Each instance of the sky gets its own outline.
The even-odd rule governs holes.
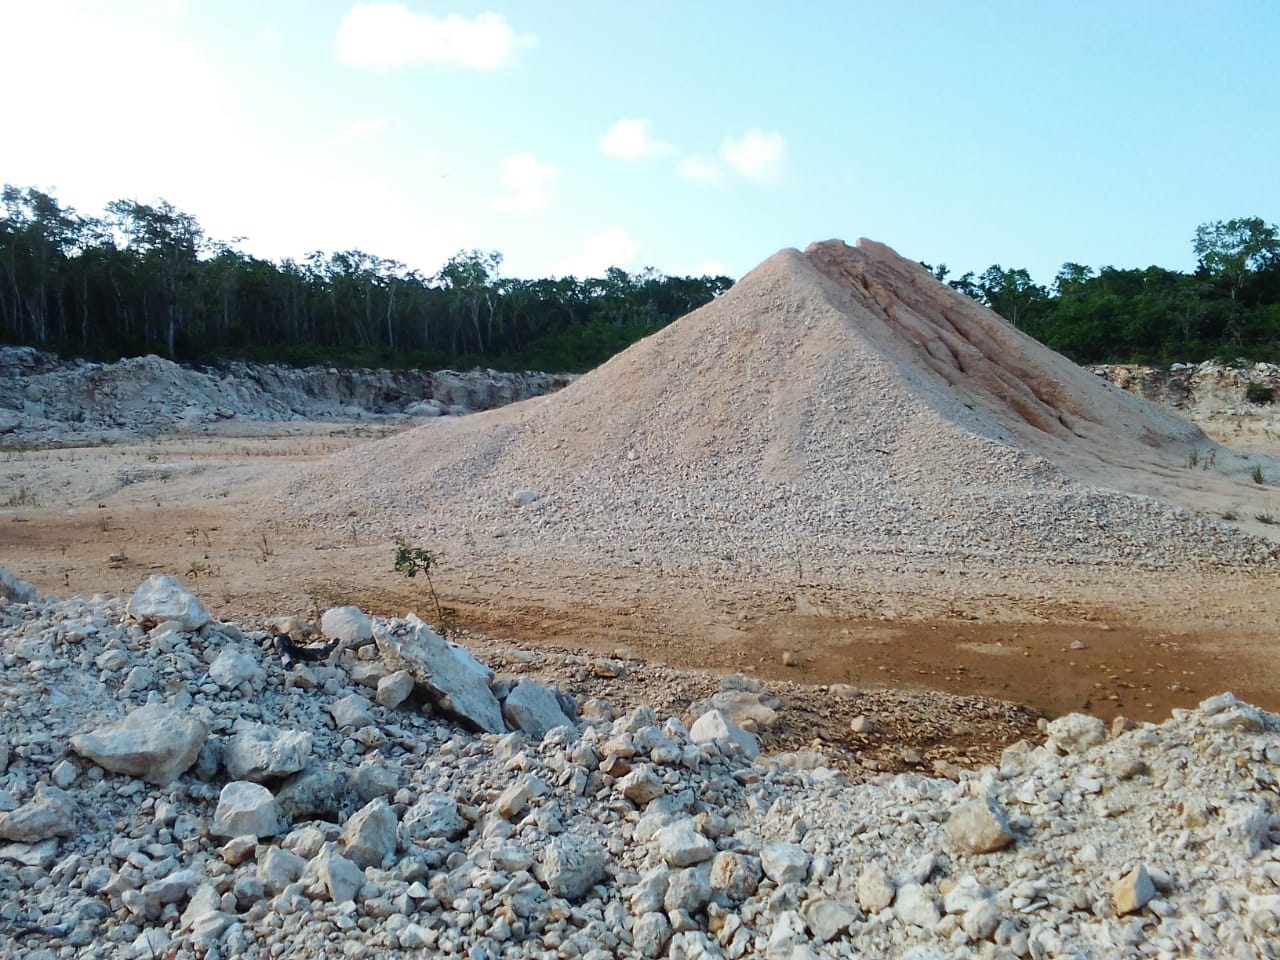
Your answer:
[[[1280,58],[1280,4],[1272,0],[1017,2],[658,0],[634,3],[575,0],[355,2],[340,0],[0,0],[0,88],[7,92],[0,128],[0,183],[40,187],[84,214],[97,214],[114,199],[165,200],[196,217],[209,236],[271,260],[357,248],[431,275],[459,250],[499,251],[505,276],[531,278],[652,267],[670,275],[742,274],[778,250],[833,238],[871,237],[914,259],[948,264],[954,275],[995,264],[1024,268],[1046,285],[1067,260],[1095,266],[1193,268],[1192,238],[1197,224],[1247,215],[1280,222]]]

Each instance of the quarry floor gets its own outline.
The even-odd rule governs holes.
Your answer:
[[[1206,570],[1173,572],[1115,568],[1007,570],[916,566],[852,571],[854,587],[808,584],[801,573],[779,572],[772,583],[711,583],[627,572],[470,561],[465,544],[430,545],[443,553],[436,588],[477,642],[625,657],[687,669],[734,672],[802,686],[844,683],[858,687],[990,697],[1021,704],[1048,716],[1074,711],[1154,721],[1226,689],[1268,710],[1280,710],[1279,579],[1274,571]],[[385,435],[387,429],[335,424],[226,425],[210,436],[161,438],[101,446],[0,452],[0,564],[49,593],[127,595],[151,572],[177,574],[218,617],[261,626],[281,615],[314,616],[329,605],[352,604],[379,615],[430,614],[424,584],[393,571],[393,545],[353,529],[340,535],[291,527],[286,520],[246,507],[246,492],[280,480],[326,454]],[[1270,436],[1249,434],[1235,421],[1214,438],[1275,453]],[[815,721],[817,736],[838,737],[838,728]]]

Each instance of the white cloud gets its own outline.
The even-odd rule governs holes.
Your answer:
[[[552,268],[552,274],[559,276],[575,276],[581,278],[602,277],[611,266],[624,268],[635,263],[636,258],[640,251],[640,245],[621,227],[614,227],[604,232],[587,238],[578,252],[567,258]]]
[[[648,135],[648,119],[623,119],[614,124],[600,139],[600,147],[604,154],[629,161],[668,155],[675,152],[675,147],[667,142],[654,139]]]
[[[384,114],[366,118],[359,121],[335,135],[329,141],[330,146],[339,147],[344,146],[360,138],[376,132],[384,128],[387,123],[387,118]]]
[[[453,13],[442,18],[410,12],[403,3],[359,3],[346,14],[335,41],[338,60],[348,65],[361,67],[392,68],[426,63],[480,70],[494,70],[507,63],[519,47],[535,43],[537,39],[530,35],[518,35],[500,14],[480,13],[473,20]]]
[[[754,127],[740,138],[726,137],[721,148],[721,158],[743,178],[760,183],[775,183],[781,180],[785,171],[786,142],[782,134],[775,131],[767,132]]]
[[[677,166],[677,173],[681,178],[699,183],[714,184],[722,182],[724,177],[722,167],[713,160],[703,157],[690,155],[681,159]]]
[[[528,213],[546,206],[549,200],[545,187],[560,172],[555,166],[540,164],[532,153],[521,153],[508,156],[503,163],[502,181],[511,190],[508,195],[496,199],[491,203],[494,209],[505,212]]]

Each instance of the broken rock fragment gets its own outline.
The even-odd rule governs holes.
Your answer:
[[[490,688],[491,671],[464,649],[450,644],[418,617],[411,615],[406,620],[376,625],[374,635],[379,651],[389,667],[408,671],[436,700],[442,708],[488,733],[505,733],[506,729],[500,704]]]
[[[994,801],[972,800],[960,804],[952,812],[946,824],[947,831],[954,845],[962,851],[977,854],[993,852],[1007,847],[1014,839],[1004,812]]]
[[[55,837],[73,835],[76,831],[77,807],[71,796],[61,789],[50,786],[42,786],[37,789],[34,800],[0,816],[0,839],[25,843],[35,843]]]
[[[224,747],[223,760],[228,775],[236,780],[261,781],[283,777],[301,771],[306,765],[312,749],[312,734],[297,730],[280,729],[242,719],[237,721],[234,734]]]
[[[502,714],[509,725],[527,733],[536,741],[540,741],[550,729],[563,726],[574,727],[573,721],[564,712],[554,692],[541,684],[527,679],[520,679],[502,703]]]
[[[191,593],[175,578],[166,574],[153,574],[137,588],[126,606],[126,612],[147,627],[166,621],[174,621],[180,624],[183,631],[195,631],[211,622],[212,618],[200,600]]]
[[[250,834],[260,838],[274,836],[284,831],[286,826],[279,807],[274,797],[268,789],[259,784],[246,781],[232,781],[222,789],[216,809],[211,832],[215,836],[232,838]]]
[[[137,777],[161,786],[167,785],[195,763],[208,732],[207,725],[185,712],[164,704],[149,704],[132,712],[122,719],[71,738],[70,745],[74,751],[108,770]]]

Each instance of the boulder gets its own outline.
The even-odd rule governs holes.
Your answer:
[[[273,836],[284,831],[286,827],[280,808],[270,791],[259,784],[247,781],[234,781],[227,784],[221,791],[215,812],[211,831],[214,836],[231,838],[251,834],[260,838]]]
[[[528,733],[535,741],[540,741],[549,730],[562,726],[575,727],[573,721],[564,713],[554,692],[541,684],[527,679],[520,679],[515,685],[502,703],[502,715],[510,726]]]
[[[73,736],[70,741],[71,749],[108,770],[137,777],[160,786],[167,785],[196,762],[208,732],[207,724],[176,708],[162,704],[147,704],[119,720],[87,733]]]
[[[564,835],[555,838],[546,846],[540,870],[540,878],[552,894],[573,901],[581,900],[595,884],[605,878],[605,851],[598,841],[586,837],[571,835]]]
[[[232,779],[258,782],[279,778],[299,772],[306,766],[312,747],[312,734],[301,731],[275,728],[243,719],[236,722],[234,734],[224,746],[222,758],[227,773]]]
[[[1082,714],[1070,714],[1049,722],[1047,729],[1047,739],[1066,754],[1077,754],[1107,742],[1107,730],[1103,719]]]
[[[431,792],[420,795],[412,806],[406,810],[402,820],[402,828],[407,837],[416,840],[427,840],[434,839],[455,840],[467,831],[467,821],[462,817],[455,798],[442,793]]]
[[[257,877],[267,895],[273,895],[281,891],[290,884],[298,880],[306,868],[308,861],[302,857],[280,846],[266,846],[257,862]]]
[[[412,674],[406,670],[398,670],[381,678],[377,681],[375,698],[379,704],[389,709],[394,709],[406,701],[412,693],[416,682]]]
[[[993,852],[1009,846],[1014,839],[1004,812],[994,800],[970,800],[959,804],[952,812],[946,824],[947,832],[956,848],[964,852],[977,854]]]
[[[709,839],[699,832],[694,818],[686,816],[678,819],[658,830],[655,837],[659,852],[665,861],[672,867],[686,867],[711,859],[715,853],[715,847]]]
[[[929,929],[939,922],[941,915],[936,897],[930,888],[918,883],[907,883],[897,891],[894,911],[902,922]]]
[[[803,910],[803,916],[814,941],[820,944],[835,940],[846,932],[853,923],[861,918],[857,908],[841,900],[827,897],[817,897],[806,901]]]
[[[713,890],[726,896],[733,902],[741,902],[754,895],[758,887],[763,871],[759,858],[746,854],[727,851],[723,851],[716,854],[711,864],[709,881]]]
[[[126,606],[126,612],[145,626],[149,627],[165,621],[177,621],[183,631],[195,631],[211,622],[212,618],[200,600],[186,590],[178,580],[168,574],[153,574],[137,588]]]
[[[861,909],[870,914],[877,913],[886,908],[893,902],[896,892],[894,881],[885,869],[877,863],[871,863],[863,867],[859,872],[856,883],[857,900]]]
[[[327,609],[321,616],[321,632],[326,638],[348,644],[370,640],[373,636],[373,627],[371,619],[358,608],[354,606],[344,606]]]
[[[23,603],[34,603],[38,598],[37,590],[33,585],[14,576],[6,569],[0,567],[0,599],[8,602]]]
[[[488,733],[506,733],[501,706],[489,686],[493,674],[467,651],[448,643],[418,617],[411,615],[390,629],[381,623],[375,624],[374,637],[383,658],[390,667],[409,671],[444,710]]]
[[[251,681],[263,673],[257,662],[249,653],[229,648],[221,651],[209,667],[209,677],[223,689],[231,689],[244,682]]]
[[[284,815],[291,820],[320,819],[335,821],[345,812],[355,806],[355,795],[350,778],[342,771],[310,765],[286,781],[277,792],[276,799]]]
[[[777,884],[802,883],[809,874],[811,856],[797,844],[779,841],[765,844],[761,850],[760,857],[764,874]]]
[[[77,832],[78,810],[72,797],[61,789],[53,786],[43,785],[37,788],[34,799],[12,811],[0,814],[0,839],[30,844],[61,836],[71,836]]]
[[[649,911],[634,919],[632,930],[632,944],[637,953],[643,958],[656,958],[664,955],[672,934],[670,922],[664,913],[656,911]]]
[[[1112,884],[1112,894],[1117,914],[1122,916],[1137,912],[1156,896],[1156,888],[1147,871],[1145,865],[1140,864]]]
[[[396,849],[398,821],[395,813],[384,798],[378,798],[371,801],[350,818],[343,830],[342,839],[342,854],[362,868],[371,867],[383,867],[394,855]]]
[[[340,854],[335,843],[329,841],[312,860],[309,869],[314,870],[330,900],[338,904],[354,900],[358,892],[365,882],[364,873],[354,862]]]
[[[690,736],[695,743],[713,742],[734,745],[746,756],[753,759],[760,754],[759,742],[754,735],[735,724],[720,710],[714,709],[705,713],[696,720],[690,729]]]

